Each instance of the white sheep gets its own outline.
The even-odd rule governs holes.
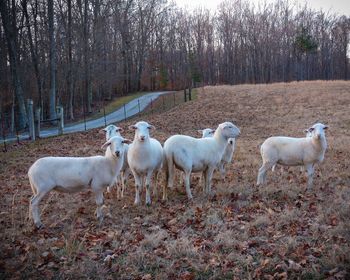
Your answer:
[[[232,162],[233,155],[235,148],[235,138],[229,138],[228,141],[228,143],[226,147],[222,158],[220,162],[217,167],[221,175],[221,177],[224,181],[226,173],[225,167],[226,165],[227,164]],[[211,137],[213,137],[215,130],[214,130],[210,128],[205,128],[207,129],[199,130],[197,131],[201,133],[202,133],[202,138]]]
[[[215,130],[214,130],[210,128],[206,128],[202,130],[198,130],[198,132],[202,134],[202,138],[213,137]]]
[[[311,137],[312,135],[312,133],[308,130],[310,129],[305,129],[304,132],[306,133],[306,137]],[[277,164],[275,164],[274,166],[273,164],[272,171],[273,172],[274,172]],[[301,173],[302,172],[304,171],[304,167],[302,165],[300,168]],[[283,170],[283,166],[281,166],[281,173]]]
[[[127,160],[127,156],[129,144],[124,144],[124,162],[119,175],[118,176],[116,181],[117,187],[117,197],[121,197],[121,199],[124,195],[124,192],[127,187],[127,179],[128,179],[131,172]],[[123,132],[123,129],[112,124],[110,125],[109,125],[100,131],[106,132],[105,133],[106,137],[106,141],[108,141],[111,137],[115,136],[119,136],[122,137],[120,132]],[[113,185],[112,186],[107,188],[107,192],[110,192]],[[121,186],[117,183],[121,182]]]
[[[226,172],[225,167],[226,165],[232,162],[233,154],[235,150],[235,138],[229,138],[228,141],[228,143],[226,147],[222,158],[218,166],[218,170],[220,171],[221,177],[224,181],[225,179]]]
[[[154,193],[157,188],[157,178],[163,162],[163,149],[160,143],[155,139],[150,137],[150,130],[155,129],[155,127],[144,121],[141,121],[129,127],[135,131],[134,141],[129,146],[128,155],[127,157],[129,166],[135,178],[135,200],[134,202],[136,205],[140,203],[140,192],[145,182],[146,189],[146,204],[150,206],[151,202],[150,189],[152,188],[151,183],[152,174],[155,173],[155,180]]]
[[[123,129],[112,124],[109,125],[104,128],[100,131],[105,133],[106,141],[108,141],[111,137],[115,136],[119,136],[122,137],[121,134],[122,131],[123,133]]]
[[[97,217],[101,224],[103,217],[102,209],[103,201],[103,189],[115,182],[116,177],[119,173],[123,163],[124,157],[124,151],[123,147],[124,143],[130,143],[130,141],[121,137],[115,136],[103,144],[102,148],[109,148],[104,156],[78,157],[45,157],[37,160],[29,169],[28,174],[30,183],[34,196],[31,200],[29,210],[36,225],[39,229],[42,225],[40,218],[39,207],[40,202],[51,190],[68,193],[73,193],[85,190],[90,189],[94,192],[97,206]]]
[[[214,130],[210,128],[206,128],[202,130],[197,130],[202,136],[202,138],[213,137],[215,130]],[[185,174],[184,172],[180,171],[180,185],[182,185],[184,184],[184,180]],[[199,179],[199,184],[201,184],[203,176],[204,176],[203,173],[201,173]],[[203,190],[204,192],[204,187]]]
[[[211,188],[211,181],[213,172],[221,160],[229,139],[230,138],[237,138],[241,131],[232,122],[226,122],[219,125],[215,132],[213,137],[201,138],[195,138],[184,135],[174,135],[167,139],[164,144],[164,151],[167,163],[166,173],[167,183],[167,187],[172,188],[174,181],[174,166],[179,169],[185,172],[185,183],[188,199],[192,199],[192,196],[190,188],[190,174],[193,172],[204,172],[204,184],[206,192],[210,194]],[[167,199],[166,186],[163,191],[163,199]]]
[[[261,185],[265,183],[267,170],[274,166],[275,164],[279,164],[287,166],[305,166],[308,176],[308,188],[310,189],[313,183],[314,165],[323,161],[327,145],[325,131],[328,127],[320,122],[307,129],[312,135],[302,138],[296,138],[279,136],[277,137],[271,137],[265,140],[260,149],[263,162],[258,174],[257,185]]]

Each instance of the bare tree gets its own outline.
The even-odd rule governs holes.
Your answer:
[[[21,78],[19,72],[19,58],[18,56],[19,52],[17,43],[18,29],[16,21],[16,5],[15,0],[12,0],[11,4],[6,0],[4,1],[0,1],[0,11],[6,39],[7,43],[10,65],[11,72],[12,82],[14,89],[18,107],[19,113],[18,118],[18,122],[19,128],[24,128],[27,124],[27,117],[26,108],[24,100],[24,95],[23,91]]]
[[[49,105],[50,119],[56,119],[56,46],[55,42],[54,25],[54,17],[53,0],[48,0],[48,16],[49,28],[50,56],[50,86],[49,101]]]

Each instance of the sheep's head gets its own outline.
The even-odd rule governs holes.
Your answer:
[[[155,129],[156,128],[152,125],[151,125],[144,121],[139,121],[141,122],[138,122],[134,125],[132,125],[129,127],[130,129],[135,131],[135,133],[134,140],[137,141],[143,142],[149,139],[150,135],[150,130]]]
[[[132,142],[131,141],[127,139],[125,139],[119,136],[112,136],[107,142],[102,145],[102,149],[109,147],[111,154],[115,157],[119,158],[123,155],[124,151],[124,144],[128,144]]]
[[[99,131],[106,133],[106,141],[108,141],[111,137],[116,136],[121,136],[121,134],[120,134],[123,130],[123,129],[112,124],[104,128]]]
[[[221,131],[222,135],[227,139],[232,138],[237,138],[240,134],[240,129],[232,123],[230,122],[225,122],[223,123],[222,123],[218,126],[218,130]]]
[[[199,130],[197,131],[202,134],[202,138],[213,137],[215,130],[214,130],[210,128],[205,128],[207,129]]]
[[[316,123],[308,129],[304,131],[308,134],[305,135],[308,137],[316,137],[318,139],[325,136],[325,130],[329,127],[321,123]]]

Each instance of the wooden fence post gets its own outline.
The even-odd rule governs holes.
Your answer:
[[[63,134],[64,124],[64,117],[63,106],[56,106],[57,116],[59,118],[58,125],[58,129],[59,135],[62,135]]]
[[[39,108],[41,107],[37,108],[35,114],[36,122],[35,131],[36,137],[40,138],[40,134],[41,118],[41,108]]]
[[[35,141],[35,128],[34,119],[33,104],[33,100],[29,99],[28,98],[27,103],[28,116],[29,132],[30,140]]]

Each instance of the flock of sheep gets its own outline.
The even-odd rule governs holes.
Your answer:
[[[231,162],[235,146],[235,140],[240,134],[239,128],[230,122],[221,123],[216,130],[208,129],[201,130],[202,138],[196,138],[184,135],[174,135],[168,138],[162,146],[158,140],[150,137],[150,131],[156,128],[143,120],[128,128],[135,130],[134,141],[124,139],[121,135],[122,129],[112,124],[103,129],[106,135],[106,141],[102,146],[106,151],[104,156],[79,157],[45,157],[38,160],[30,167],[28,174],[31,187],[34,195],[30,203],[30,214],[37,228],[42,227],[39,210],[39,202],[52,190],[71,193],[82,191],[90,188],[95,195],[97,207],[97,218],[101,223],[103,219],[103,191],[108,186],[108,192],[118,180],[117,193],[122,198],[128,178],[132,172],[135,180],[135,204],[140,204],[140,192],[144,186],[146,190],[146,205],[151,204],[151,188],[155,194],[157,190],[157,178],[159,173],[163,169],[166,175],[166,181],[163,185],[163,200],[167,200],[167,188],[173,188],[175,168],[181,170],[184,174],[184,182],[188,199],[192,199],[190,187],[190,176],[192,172],[201,172],[205,192],[210,193],[212,176],[215,169],[218,169],[224,178],[226,164]],[[316,123],[306,131],[307,135],[303,138],[281,137],[271,137],[265,140],[261,147],[261,154],[263,162],[258,174],[257,185],[265,184],[266,172],[277,164],[288,166],[305,166],[308,176],[308,188],[312,188],[314,168],[314,164],[322,162],[327,146],[325,134],[327,126],[321,123]],[[152,186],[152,175],[156,186]]]

